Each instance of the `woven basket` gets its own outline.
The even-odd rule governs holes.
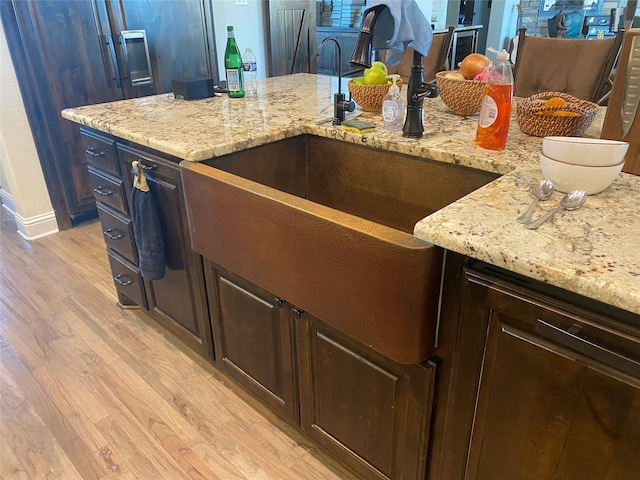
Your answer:
[[[519,128],[526,134],[539,137],[554,136],[582,136],[595,117],[598,105],[592,102],[579,99],[568,94],[557,92],[542,92],[531,96],[517,102],[516,111]],[[565,100],[566,106],[543,106],[543,102],[553,97],[559,97]],[[565,116],[557,115],[556,112],[568,112],[580,115],[574,116]]]
[[[382,109],[382,103],[390,88],[391,84],[375,85],[354,84],[353,79],[348,82],[348,89],[351,94],[352,98],[363,110],[373,112],[380,112]],[[402,88],[402,79],[398,78],[396,83],[399,88]]]
[[[488,82],[447,77],[447,72],[440,72],[436,74],[436,82],[440,90],[440,96],[444,104],[452,110],[454,114],[461,115],[472,115],[480,111],[485,86]]]

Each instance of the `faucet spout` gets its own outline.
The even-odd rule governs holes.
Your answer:
[[[387,7],[382,5],[365,10],[359,34],[356,40],[355,46],[349,61],[350,65],[357,68],[370,68],[371,64],[373,37],[374,27],[379,14]]]
[[[345,100],[345,95],[341,92],[342,76],[342,63],[341,48],[338,40],[334,37],[326,37],[321,42],[319,46],[317,55],[319,56],[322,48],[326,42],[330,41],[334,42],[337,48],[338,78],[338,93],[334,95],[334,114],[333,125],[340,125],[344,121],[346,112],[351,112],[355,109],[355,105],[350,96],[349,95],[349,100]]]

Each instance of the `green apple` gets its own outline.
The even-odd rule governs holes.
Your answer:
[[[379,85],[386,84],[387,80],[385,71],[380,68],[372,67],[372,68],[364,70],[364,83],[368,85]]]
[[[362,85],[366,84],[365,83],[364,77],[357,77],[352,80],[352,82],[353,84]]]
[[[374,61],[372,64],[372,68],[378,68],[382,69],[385,73],[385,75],[388,75],[388,69],[385,63],[381,61]]]

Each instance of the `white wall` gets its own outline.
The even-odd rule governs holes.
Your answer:
[[[51,204],[25,111],[2,25],[0,24],[0,166],[0,196],[4,208],[14,213],[19,234],[29,241],[58,231],[55,215]]]
[[[266,40],[264,30],[264,21],[263,8],[266,8],[266,2],[259,0],[246,0],[246,4],[241,4],[243,0],[214,0],[213,5],[213,11],[216,46],[218,54],[218,64],[221,79],[226,78],[224,63],[224,54],[227,37],[227,25],[233,25],[236,40],[241,52],[247,47],[251,48],[257,60],[257,78],[266,78]]]
[[[492,2],[491,14],[488,26],[486,46],[495,48],[499,50],[508,48],[509,40],[517,35],[517,21],[518,15],[517,6],[520,0],[501,0]],[[488,55],[490,59],[494,60],[496,55],[486,52],[480,52]]]

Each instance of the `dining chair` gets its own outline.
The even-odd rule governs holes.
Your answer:
[[[620,30],[615,37],[589,40],[538,37],[525,35],[526,29],[521,28],[518,35],[518,49],[514,70],[514,96],[525,97],[545,91],[555,91],[569,94],[580,99],[596,102],[603,97],[608,87],[608,80],[620,50],[624,36],[624,30]]]
[[[454,31],[454,27],[450,26],[445,32],[434,33],[431,47],[427,56],[423,57],[423,66],[424,70],[423,79],[427,82],[435,79],[435,74],[448,68],[447,60],[450,49]],[[393,66],[388,66],[389,74],[399,74],[405,84],[408,84],[410,74],[413,61],[413,49],[407,48],[400,63]],[[382,62],[386,60],[386,51],[383,51],[381,55]]]
[[[629,143],[629,148],[625,157],[625,163],[623,171],[640,175],[640,28],[631,28],[627,32],[622,50],[620,55],[606,112],[601,133],[601,138],[625,141]]]

